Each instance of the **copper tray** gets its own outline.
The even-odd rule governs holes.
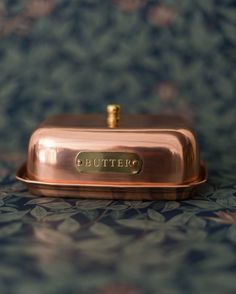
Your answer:
[[[63,197],[89,198],[92,199],[110,199],[133,200],[181,200],[186,199],[192,196],[193,192],[196,192],[195,188],[206,181],[207,177],[207,170],[203,162],[201,160],[200,167],[200,173],[198,178],[194,181],[188,184],[180,185],[166,185],[158,183],[150,185],[151,184],[143,184],[123,185],[118,182],[117,184],[111,184],[107,183],[106,185],[100,184],[89,185],[84,183],[70,184],[64,184],[49,182],[45,182],[29,179],[27,176],[26,162],[18,171],[16,177],[19,181],[26,185],[31,193],[42,196]]]

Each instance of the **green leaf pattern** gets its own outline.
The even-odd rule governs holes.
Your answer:
[[[14,166],[18,165],[10,154],[0,164],[0,170],[6,170],[0,178],[0,204],[0,279],[2,293],[75,293],[106,293],[118,291],[128,291],[124,293],[157,293],[160,286],[164,293],[185,293],[185,284],[189,285],[189,293],[232,293],[235,285],[235,254],[236,236],[235,183],[232,179],[230,170],[224,173],[224,180],[220,172],[211,176],[209,182],[196,191],[193,198],[183,201],[121,201],[37,197],[32,195],[23,187],[14,180]],[[4,281],[10,277],[13,283],[4,285]]]

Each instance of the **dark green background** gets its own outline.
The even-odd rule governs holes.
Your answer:
[[[236,146],[235,117],[236,56],[235,52],[236,38],[236,11],[233,1],[200,0],[196,1],[161,1],[130,0],[104,1],[94,0],[80,1],[76,0],[68,1],[39,0],[9,1],[5,0],[0,5],[0,146],[2,150],[19,150],[26,151],[27,142],[30,134],[40,121],[51,114],[62,112],[103,112],[107,103],[113,102],[121,104],[123,111],[130,112],[153,113],[172,112],[184,115],[191,119],[194,123],[202,151],[207,148],[210,152],[202,155],[208,160],[212,155],[230,166]]]

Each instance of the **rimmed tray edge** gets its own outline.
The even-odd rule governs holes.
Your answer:
[[[52,187],[65,188],[74,188],[78,187],[89,188],[107,188],[130,189],[171,189],[186,188],[190,188],[204,183],[207,179],[207,170],[205,165],[203,161],[201,161],[200,175],[199,176],[198,180],[188,184],[176,185],[164,185],[159,184],[155,185],[136,185],[138,184],[132,185],[119,185],[121,184],[116,185],[108,183],[106,185],[104,184],[98,184],[94,185],[83,183],[70,184],[46,182],[38,181],[27,178],[26,173],[26,163],[23,164],[18,170],[16,174],[16,179],[24,184],[31,186],[39,185],[42,186],[49,188],[49,187],[54,188]]]

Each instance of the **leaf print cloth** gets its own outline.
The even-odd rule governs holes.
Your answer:
[[[19,183],[14,179],[15,171],[24,157],[19,154],[6,154],[0,165],[0,254],[1,258],[0,273],[1,293],[60,293],[121,293],[157,293],[161,288],[163,293],[229,293],[234,293],[236,260],[235,256],[236,240],[236,188],[232,170],[224,171],[223,179],[220,170],[210,175],[210,180],[196,191],[193,198],[183,201],[124,201],[52,198],[33,196]]]

